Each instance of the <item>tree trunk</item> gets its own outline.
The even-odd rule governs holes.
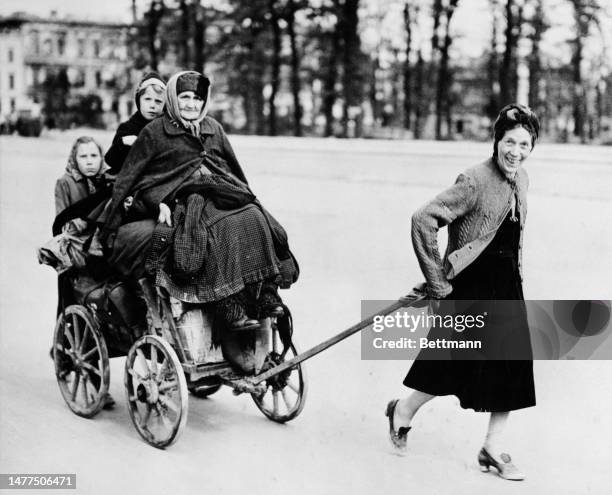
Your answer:
[[[529,79],[528,105],[538,112],[540,106],[539,85],[541,74],[541,65],[540,46],[543,33],[545,29],[544,14],[542,0],[538,0],[532,21],[533,33],[531,40],[531,51],[528,57]]]
[[[194,51],[193,64],[194,70],[204,73],[205,71],[205,64],[206,60],[205,53],[206,19],[204,9],[198,0],[193,3],[193,7],[194,11],[193,15],[194,23],[194,30],[193,41]]]
[[[323,111],[325,118],[325,125],[324,136],[327,137],[334,135],[334,125],[333,108],[335,104],[337,96],[336,89],[336,85],[338,78],[338,55],[340,51],[341,41],[341,28],[339,25],[341,21],[339,4],[338,0],[334,0],[334,6],[336,13],[337,24],[331,33],[331,43],[324,80],[322,100]]]
[[[299,73],[300,69],[300,59],[298,51],[296,34],[295,29],[295,18],[296,6],[294,0],[288,0],[288,10],[286,19],[287,25],[287,31],[289,36],[291,53],[291,89],[293,100],[294,132],[295,136],[303,136],[302,121],[302,117],[303,113],[300,101],[300,77]]]
[[[359,106],[362,100],[361,73],[359,65],[360,45],[358,30],[358,12],[359,0],[345,0],[343,7],[343,32],[342,30],[344,44],[343,57],[343,90],[344,104],[342,121],[343,125],[343,136],[349,137],[349,124],[351,117],[349,114],[351,108]],[[358,121],[355,122],[355,136],[359,135],[358,125]]]
[[[514,34],[514,25],[513,4],[514,0],[506,0],[506,4],[505,9],[506,13],[505,48],[499,75],[500,97],[500,106],[506,105],[515,100],[511,86],[515,79],[515,74],[512,73],[514,53],[516,46],[516,42]]]
[[[415,88],[414,87],[416,106],[415,110],[414,129],[414,135],[415,139],[420,139],[421,135],[421,130],[423,110],[426,109],[425,102],[423,101],[424,89],[424,80],[425,72],[424,61],[420,47],[417,53],[416,77]]]
[[[449,102],[449,96],[448,92],[450,87],[449,82],[449,50],[452,43],[452,39],[450,33],[450,25],[458,0],[451,0],[445,11],[446,16],[445,25],[444,41],[440,50],[440,61],[437,80],[435,107],[436,112],[435,135],[436,140],[442,139],[442,127],[443,113],[448,112]],[[450,131],[450,127],[447,131],[447,137],[449,137]]]
[[[180,0],[179,4],[180,18],[180,34],[179,32],[180,57],[181,65],[186,68],[191,66],[189,43],[190,19],[191,18],[189,8],[185,0]]]
[[[279,87],[281,59],[281,31],[279,23],[279,16],[276,9],[275,0],[268,0],[268,8],[271,15],[270,23],[272,30],[272,45],[273,49],[272,58],[271,76],[270,81],[271,89],[268,101],[268,107],[269,111],[268,118],[268,129],[271,136],[277,136],[276,107],[275,102]]]
[[[164,5],[163,0],[152,0],[147,17],[147,27],[148,41],[150,60],[150,65],[152,70],[156,71],[158,67],[158,61],[159,55],[157,47],[157,35],[159,26],[164,10]]]
[[[489,101],[487,107],[486,112],[490,119],[494,120],[500,108],[500,104],[499,100],[500,96],[499,91],[499,66],[497,38],[497,32],[498,20],[496,8],[497,4],[493,4],[492,20],[491,51],[487,66],[488,83],[489,91]]]
[[[403,70],[403,85],[404,103],[403,108],[404,112],[403,124],[404,128],[409,130],[411,127],[412,105],[412,71],[410,62],[412,39],[412,23],[409,0],[405,2],[403,11],[404,19],[404,26],[406,33],[406,41],[405,60]]]

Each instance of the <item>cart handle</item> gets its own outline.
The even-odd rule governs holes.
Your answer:
[[[410,307],[415,306],[421,301],[428,297],[424,290],[424,283],[413,289],[408,295],[402,297],[392,304],[371,316],[306,351],[290,359],[267,371],[252,378],[251,382],[256,385],[276,375],[285,371],[325,350],[352,335],[371,325],[375,317],[388,315],[403,307]]]

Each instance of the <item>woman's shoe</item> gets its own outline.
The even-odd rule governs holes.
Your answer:
[[[394,416],[396,407],[400,399],[396,399],[390,401],[387,405],[385,414],[388,418],[389,424],[389,439],[395,451],[398,455],[404,455],[407,451],[407,435],[411,428],[410,426],[406,427],[399,427],[396,431],[394,425]]]
[[[508,480],[521,481],[525,479],[525,475],[512,463],[510,455],[503,453],[500,456],[502,462],[500,463],[490,455],[488,451],[483,446],[478,456],[478,462],[482,472],[488,472],[491,466],[497,469],[499,476]]]
[[[250,319],[246,316],[239,319],[234,321],[229,325],[231,330],[239,331],[248,330],[252,330],[259,329],[261,325],[258,320]]]

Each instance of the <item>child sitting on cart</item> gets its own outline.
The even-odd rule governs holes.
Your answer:
[[[55,198],[56,220],[53,232],[62,231],[38,250],[39,262],[53,266],[59,274],[59,293],[60,301],[58,310],[61,311],[75,296],[67,294],[69,285],[75,291],[91,286],[92,280],[88,275],[87,264],[87,255],[83,246],[93,233],[93,228],[84,217],[91,205],[87,205],[89,198],[95,201],[97,196],[102,196],[107,186],[104,173],[108,168],[102,163],[102,148],[91,136],[81,136],[73,143],[64,175],[57,180],[55,187]],[[105,400],[104,408],[109,409],[116,403],[109,393]],[[83,216],[78,213],[79,205],[83,205]],[[53,357],[53,348],[50,355]],[[64,222],[62,217],[68,220]]]

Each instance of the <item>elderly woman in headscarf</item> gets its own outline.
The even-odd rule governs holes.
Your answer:
[[[124,276],[138,278],[144,275],[146,262],[147,272],[155,277],[156,284],[165,288],[172,297],[187,303],[216,303],[217,315],[226,325],[235,328],[248,328],[256,326],[255,318],[265,317],[267,312],[279,310],[278,287],[287,288],[297,279],[297,266],[288,248],[286,234],[282,228],[263,208],[249,189],[246,178],[221,125],[207,114],[211,85],[208,78],[196,72],[184,71],[171,77],[166,87],[166,113],[145,127],[134,144],[117,179],[101,236],[108,246],[112,246],[109,262]]]

